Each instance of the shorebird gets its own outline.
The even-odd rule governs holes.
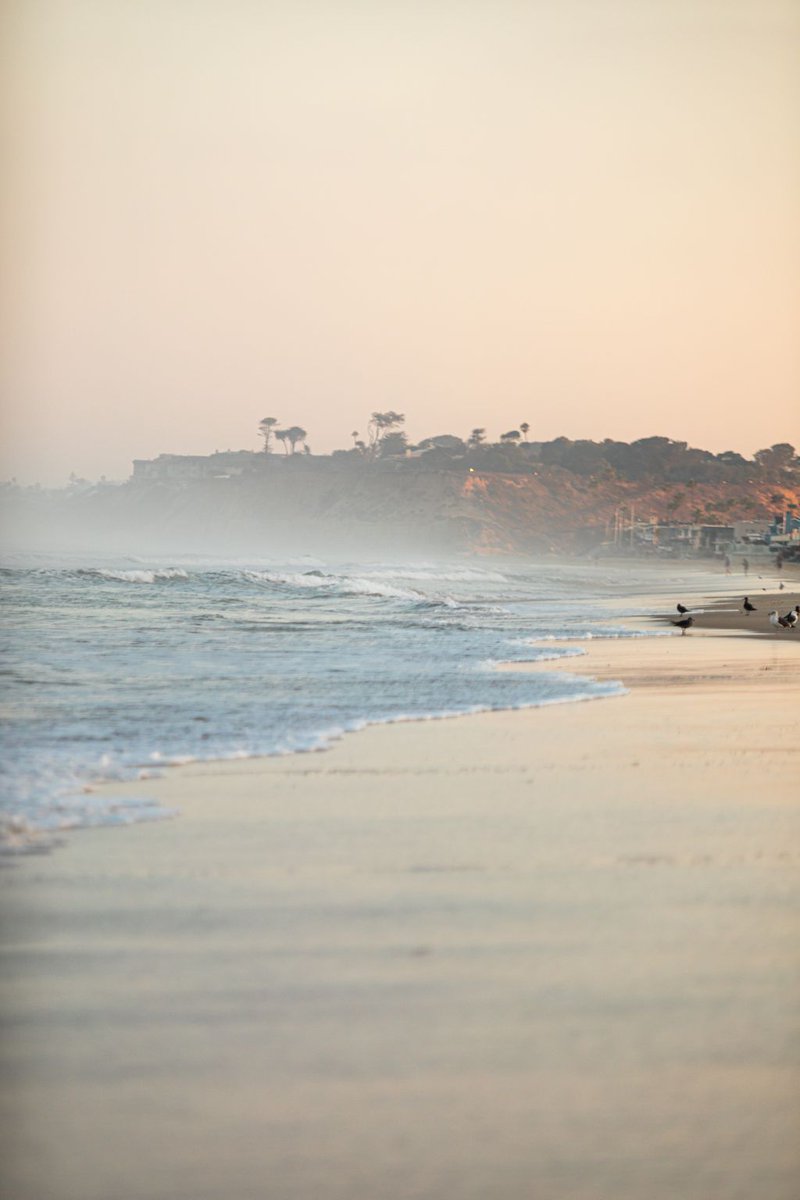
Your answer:
[[[797,624],[800,619],[800,605],[796,605],[794,610],[790,610],[782,619],[786,624],[787,627],[793,629]]]
[[[681,603],[678,603],[676,607],[679,614],[683,615],[687,613],[689,609]]]
[[[743,609],[748,615],[752,612],[757,610],[756,606],[750,603],[749,597],[745,596],[743,604]]]
[[[787,619],[785,617],[781,617],[776,610],[772,610],[769,614],[769,620],[772,625],[777,628],[790,628],[791,626]]]
[[[691,628],[694,623],[694,618],[690,615],[681,620],[671,622],[675,626],[681,628],[682,636],[684,636],[689,628]]]

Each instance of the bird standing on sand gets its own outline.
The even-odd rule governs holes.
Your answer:
[[[769,622],[776,628],[791,628],[790,624],[785,617],[780,617],[776,609],[769,612]]]
[[[794,610],[790,610],[782,619],[786,624],[786,627],[794,629],[800,619],[800,605],[796,605]]]
[[[682,616],[688,612],[688,608],[681,603],[678,603],[676,607],[678,612]]]
[[[748,615],[754,611],[758,611],[755,605],[751,604],[749,597],[745,596],[743,604],[743,611],[748,614]]]
[[[681,620],[671,622],[675,626],[681,628],[682,634],[680,635],[684,636],[689,628],[691,628],[694,623],[694,618],[690,615]]]

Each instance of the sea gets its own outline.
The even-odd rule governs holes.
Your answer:
[[[458,714],[591,701],[622,693],[624,686],[558,670],[565,657],[579,655],[587,638],[671,635],[672,631],[628,626],[625,620],[673,610],[676,599],[724,592],[725,576],[693,565],[572,561],[329,562],[305,556],[290,561],[132,558],[56,558],[17,554],[3,558],[0,598],[3,611],[0,843],[7,854],[48,849],[59,830],[173,817],[148,795],[147,781],[171,765],[194,761],[322,751],[346,733],[374,723],[443,718]],[[142,792],[120,801],[96,787],[107,780],[139,780]],[[494,670],[495,664],[548,661],[548,669],[537,673]]]

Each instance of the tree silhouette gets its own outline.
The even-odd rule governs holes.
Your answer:
[[[291,453],[294,454],[297,442],[304,442],[308,432],[299,426],[291,426],[286,432],[286,436],[291,446]]]
[[[368,448],[373,458],[377,452],[378,443],[391,431],[403,424],[405,420],[405,415],[391,410],[383,412],[372,412],[368,427]]]
[[[288,451],[289,430],[279,430],[275,429],[274,434],[276,439],[282,442],[286,454]]]
[[[478,427],[472,430],[468,441],[468,445],[473,448],[477,447],[485,443],[486,437],[486,429]]]
[[[439,449],[444,451],[451,455],[463,455],[467,449],[466,445],[462,439],[453,435],[446,434],[434,436],[424,439],[418,444],[417,449],[425,451],[433,449]]]
[[[512,443],[516,444],[519,440],[521,435],[519,430],[511,430],[501,435],[500,441],[507,444]]]
[[[407,437],[404,431],[394,431],[384,435],[379,444],[380,458],[404,456],[408,447]]]
[[[519,428],[523,435],[526,443],[528,439],[527,436],[530,429],[530,425],[526,422],[521,422]]]
[[[757,451],[754,457],[755,462],[768,472],[778,472],[789,469],[795,460],[795,449],[790,443],[777,443],[768,448]]]
[[[277,419],[273,417],[265,417],[259,423],[259,432],[264,438],[264,453],[269,453],[269,447],[270,439],[274,427],[277,423]]]

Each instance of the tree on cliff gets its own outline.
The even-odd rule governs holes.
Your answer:
[[[521,422],[519,427],[526,443],[528,439],[527,437],[530,427],[529,423],[525,422]]]
[[[404,431],[395,431],[387,433],[380,441],[379,446],[379,453],[381,458],[404,456],[408,447],[408,443],[407,436]]]
[[[468,440],[468,445],[472,448],[476,448],[484,444],[486,439],[486,432],[485,428],[480,427],[472,430]]]
[[[297,426],[292,426],[286,431],[286,437],[291,446],[291,453],[294,454],[297,442],[305,442],[307,435],[307,431],[301,427]]]
[[[405,415],[391,410],[383,412],[372,412],[368,427],[368,448],[373,458],[376,454],[379,442],[390,432],[404,423]]]
[[[777,443],[766,449],[759,450],[754,456],[755,461],[761,468],[770,473],[786,471],[792,468],[797,462],[795,449],[790,443]]]
[[[269,453],[269,445],[274,426],[277,424],[277,419],[273,417],[265,417],[259,423],[259,431],[264,440],[264,453]]]
[[[288,449],[289,431],[284,429],[280,430],[275,430],[274,435],[276,439],[282,442],[284,448],[284,452],[288,454]]]
[[[433,449],[438,449],[446,452],[451,455],[463,455],[466,451],[467,447],[463,440],[457,436],[446,434],[429,437],[424,439],[418,444],[417,449],[425,451]]]

